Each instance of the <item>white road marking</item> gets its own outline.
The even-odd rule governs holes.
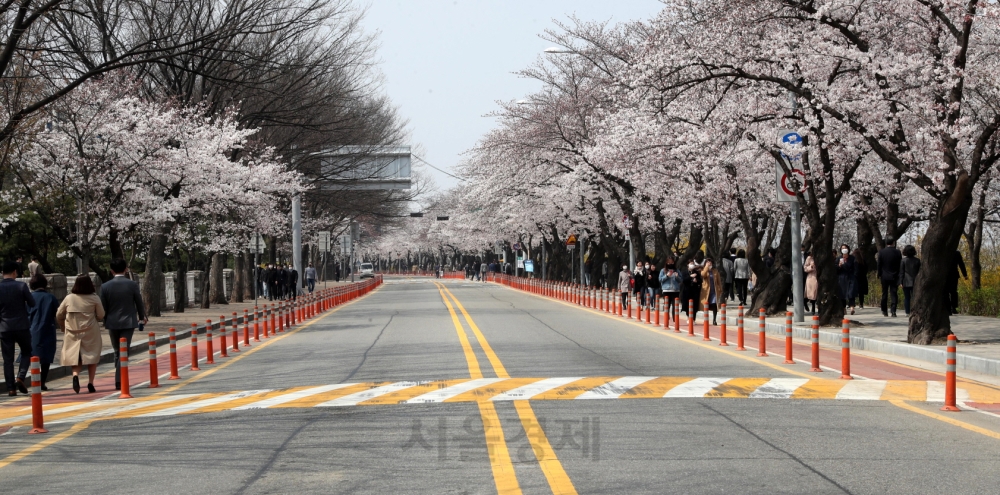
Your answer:
[[[201,408],[223,403],[231,400],[244,398],[271,391],[272,390],[253,390],[229,394],[194,402],[180,406],[174,407],[139,415],[138,417],[150,417],[174,415],[196,410]]]
[[[489,385],[505,380],[501,378],[481,378],[479,379],[473,379],[466,382],[455,385],[423,394],[403,402],[407,404],[430,403],[436,403],[441,402],[471,390],[484,386]]]
[[[651,380],[657,377],[626,376],[594,388],[575,398],[578,399],[615,399],[634,387]]]
[[[578,380],[584,377],[563,377],[561,378],[550,378],[538,381],[534,383],[522,386],[494,396],[489,400],[496,401],[523,400],[530,399],[535,396]]]
[[[749,398],[772,398],[787,399],[800,387],[809,381],[808,379],[798,378],[775,378],[761,385],[749,395]]]
[[[186,398],[198,396],[200,394],[184,394],[180,395],[160,397],[152,400],[136,401],[129,401],[118,407],[114,407],[73,416],[53,421],[46,421],[47,424],[72,423],[98,418],[111,416],[128,411],[157,405],[172,402]]]
[[[430,383],[430,381],[402,381],[370,389],[341,397],[333,400],[318,404],[314,407],[335,407],[356,405],[361,402],[379,397],[387,394],[419,385]]]
[[[716,387],[732,378],[696,378],[673,388],[664,395],[665,398],[702,398],[707,393]]]
[[[234,408],[234,410],[243,410],[265,408],[272,407],[315,395],[351,386],[354,384],[346,383],[344,384],[338,384],[314,387],[285,394],[265,399]]]
[[[852,380],[836,394],[836,399],[859,400],[879,400],[887,384],[886,380]]]

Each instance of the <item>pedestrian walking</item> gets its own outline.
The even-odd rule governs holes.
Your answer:
[[[869,293],[868,276],[868,268],[862,252],[858,247],[852,253],[855,260],[855,292],[859,309],[864,309],[864,301]]]
[[[32,277],[36,275],[43,275],[44,273],[43,269],[38,256],[32,256],[31,260],[28,264],[28,278]]]
[[[722,301],[726,302],[733,299],[734,291],[733,289],[735,276],[735,270],[734,263],[736,252],[736,248],[730,248],[729,255],[722,258],[720,265],[721,270],[720,273],[724,278],[722,297]]]
[[[665,266],[660,272],[659,279],[661,294],[665,302],[669,320],[674,318],[674,301],[680,296],[681,280],[680,274],[676,271],[676,261],[673,257],[667,259]]]
[[[294,267],[290,265],[288,269],[288,274],[286,284],[286,294],[293,300],[297,299],[297,295],[299,287],[298,285],[299,281],[298,282],[299,275],[297,271]]]
[[[686,276],[682,276],[682,283],[681,298],[682,310],[691,317],[695,317],[700,307],[701,297],[702,277],[701,272],[705,258],[703,251],[698,251],[692,260],[687,264],[686,271]],[[689,301],[694,301],[694,307],[689,307]]]
[[[335,282],[339,282],[341,277],[341,269],[339,264],[335,266],[334,274]]]
[[[642,309],[645,305],[646,283],[646,279],[644,267],[642,263],[637,263],[633,274],[632,283],[632,288],[636,298],[639,308]]]
[[[624,309],[628,309],[630,300],[629,298],[632,287],[632,275],[629,271],[628,264],[623,264],[622,270],[619,274],[618,283],[618,288],[620,292],[622,308]]]
[[[652,311],[657,308],[656,303],[661,291],[659,280],[659,272],[653,263],[645,263],[645,282],[647,302]]]
[[[14,371],[15,353],[15,344],[22,356],[32,356],[29,310],[36,304],[27,285],[16,280],[21,266],[16,262],[8,261],[2,267],[2,281],[0,281],[0,355],[2,355],[5,380],[9,396],[16,396],[19,390],[23,395],[29,393],[24,383],[30,365],[29,360],[23,358],[19,364],[16,376]]]
[[[483,262],[482,262],[480,266],[479,277],[481,281],[485,283],[487,279],[487,273],[489,269],[489,267],[485,261]]]
[[[805,261],[803,266],[803,270],[806,274],[804,295],[805,303],[805,307],[808,311],[811,303],[811,314],[816,314],[816,301],[818,297],[818,289],[819,285],[818,281],[816,265],[814,259],[809,252],[805,252]]]
[[[126,339],[126,347],[130,348],[133,335],[136,328],[140,328],[148,322],[140,290],[139,284],[126,277],[128,270],[127,263],[122,259],[118,258],[111,261],[110,268],[113,275],[112,279],[102,285],[100,293],[100,301],[106,315],[104,319],[104,326],[108,331],[115,357],[115,384],[116,390],[120,390],[121,386],[120,369],[120,339]]]
[[[904,310],[906,315],[910,315],[912,293],[916,277],[921,267],[921,261],[916,256],[916,251],[913,245],[906,245],[902,252],[903,256],[900,269],[901,275],[901,282],[904,298]]]
[[[839,296],[844,307],[849,308],[851,316],[855,314],[855,258],[850,253],[850,248],[846,244],[841,246],[840,255],[837,259],[837,267]]]
[[[949,269],[946,284],[946,300],[952,315],[959,314],[959,308],[958,285],[959,279],[959,273],[961,273],[961,277],[968,280],[968,277],[964,260],[960,252],[956,250],[953,256],[952,265]]]
[[[743,248],[737,250],[736,257],[734,261],[734,289],[740,304],[746,306],[747,302],[747,294],[748,286],[752,273],[749,262],[746,258],[746,252]]]
[[[56,315],[59,303],[56,297],[47,291],[48,282],[45,276],[41,274],[35,274],[30,279],[29,286],[35,305],[29,309],[28,314],[30,322],[30,327],[32,356],[39,358],[40,366],[41,389],[44,391],[48,390],[46,384],[51,364],[54,360],[57,342],[56,331]],[[21,354],[21,360],[27,360],[28,356]]]
[[[57,326],[64,334],[60,358],[61,366],[71,366],[73,375],[72,382],[73,390],[78,394],[80,390],[79,374],[85,364],[88,369],[88,391],[92,393],[96,392],[93,382],[100,359],[102,344],[101,332],[98,323],[104,319],[105,311],[100,298],[96,293],[96,289],[88,274],[81,274],[76,279],[70,293],[62,302],[57,310],[56,319]],[[113,343],[113,347],[119,347]]]
[[[891,238],[886,238],[886,247],[879,251],[876,258],[876,267],[877,275],[881,283],[882,292],[881,301],[881,310],[884,317],[889,316],[891,310],[891,316],[896,318],[896,311],[898,303],[898,296],[897,289],[900,284],[900,268],[902,260],[902,255],[895,246],[895,240]]]
[[[317,276],[317,272],[315,268],[311,262],[305,270],[305,276],[309,293],[313,293],[316,284]]]
[[[707,311],[712,311],[712,325],[717,325],[718,304],[722,301],[721,297],[723,293],[724,275],[714,266],[713,262],[710,258],[706,258],[701,273],[702,284],[701,287],[700,298],[704,314],[702,318],[707,318]]]
[[[277,299],[282,300],[288,296],[287,290],[289,277],[290,275],[286,265],[279,265],[279,268],[276,273],[276,285]]]

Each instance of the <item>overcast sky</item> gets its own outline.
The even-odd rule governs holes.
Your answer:
[[[518,99],[540,87],[537,83],[519,78],[511,73],[531,64],[541,52],[552,44],[537,37],[557,19],[565,20],[570,14],[589,21],[650,19],[660,10],[661,4],[653,0],[356,0],[368,8],[364,24],[367,32],[379,31],[381,68],[386,77],[386,92],[399,108],[402,117],[408,119],[412,143],[422,145],[425,151],[422,157],[439,168],[450,171],[461,159],[461,154],[473,146],[495,123],[485,115],[497,109],[496,101]],[[458,181],[427,167],[440,189],[450,187]]]

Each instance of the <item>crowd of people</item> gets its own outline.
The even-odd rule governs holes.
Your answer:
[[[292,265],[284,264],[262,264],[256,271],[257,283],[261,296],[270,300],[283,300],[288,299],[295,300],[298,294],[299,282],[299,273]],[[312,262],[304,269],[306,288],[310,294],[314,291],[317,279],[317,271]],[[338,265],[335,270],[335,280],[339,282],[340,276],[340,270]]]
[[[72,387],[77,394],[81,391],[79,375],[85,365],[88,371],[87,390],[95,394],[94,380],[103,347],[101,324],[108,333],[114,353],[116,389],[120,389],[119,346],[114,344],[124,337],[128,346],[136,329],[141,330],[148,321],[138,283],[128,277],[128,268],[124,259],[113,259],[109,266],[112,278],[101,285],[100,296],[90,275],[80,274],[74,281],[71,291],[60,303],[55,296],[48,292],[48,281],[38,266],[29,266],[30,279],[27,284],[16,279],[22,274],[21,264],[15,261],[6,262],[2,267],[3,278],[0,282],[0,350],[2,354],[5,380],[9,396],[28,393],[25,383],[30,364],[30,357],[38,357],[40,362],[41,389],[45,391],[49,371],[56,355],[57,331],[64,332],[63,343],[59,358],[60,365],[72,367]],[[19,354],[15,359],[15,347]]]

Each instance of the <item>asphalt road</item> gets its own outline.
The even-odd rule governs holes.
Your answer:
[[[292,493],[788,493],[833,494],[996,493],[1000,480],[1000,433],[1000,419],[975,412],[960,412],[961,425],[946,423],[934,403],[780,398],[709,398],[676,392],[697,378],[726,378],[738,397],[754,397],[771,384],[801,384],[809,377],[806,366],[782,366],[780,356],[763,359],[696,339],[667,335],[647,327],[488,283],[394,279],[372,294],[267,343],[255,346],[157,391],[138,387],[132,395],[170,400],[190,394],[193,400],[225,396],[208,409],[178,410],[176,401],[90,422],[72,418],[50,424],[48,435],[26,435],[23,428],[0,437],[0,481],[6,493],[200,493],[225,494]],[[471,390],[449,402],[399,403],[425,394],[444,393],[456,386]],[[529,390],[533,400],[484,400],[509,391]],[[300,398],[265,408],[259,400],[287,397],[290,389]],[[640,388],[659,397],[666,391],[681,397],[626,398]],[[496,387],[477,399],[472,383]],[[704,390],[726,391],[717,379]],[[582,400],[597,393],[620,398]]]

